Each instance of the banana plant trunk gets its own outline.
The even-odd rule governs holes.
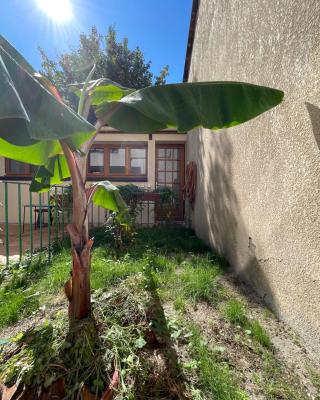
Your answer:
[[[87,317],[90,313],[91,308],[90,289],[90,274],[91,252],[93,241],[86,239],[87,235],[84,234],[75,230],[75,225],[71,224],[68,228],[69,233],[72,232],[71,239],[72,265],[71,276],[65,285],[65,292],[69,301],[69,316],[71,320],[79,320]],[[79,246],[79,241],[83,244]]]
[[[68,234],[69,232],[71,242],[72,262],[71,276],[65,285],[65,292],[69,302],[69,316],[70,320],[80,320],[87,317],[90,313],[91,309],[90,282],[91,250],[93,243],[93,239],[89,239],[88,224],[88,198],[85,186],[86,178],[86,170],[83,166],[86,162],[86,157],[74,154],[65,143],[61,142],[63,150],[67,160],[71,175],[72,188],[73,194],[73,202],[72,223],[67,226]]]

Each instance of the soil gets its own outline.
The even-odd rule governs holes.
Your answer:
[[[310,380],[310,370],[314,370],[320,372],[320,360],[315,357],[314,353],[307,349],[299,335],[295,332],[284,322],[278,319],[272,311],[266,307],[261,298],[256,295],[249,286],[242,282],[234,275],[229,274],[222,277],[221,282],[224,286],[233,291],[234,295],[238,297],[245,302],[247,307],[249,316],[259,321],[262,326],[266,329],[279,358],[298,375],[302,383],[313,392],[313,386]]]
[[[304,345],[302,339],[282,321],[277,318],[265,305],[262,301],[252,290],[249,286],[238,280],[234,274],[226,274],[219,279],[220,284],[231,294],[246,305],[248,319],[258,320],[270,337],[273,349],[273,353],[278,365],[283,366],[283,380],[289,382],[297,376],[307,392],[310,399],[318,400],[320,394],[317,388],[313,385],[310,371],[320,372],[320,363]],[[215,349],[220,353],[221,361],[225,361],[236,371],[241,383],[242,388],[246,391],[252,400],[268,400],[262,392],[261,386],[257,380],[257,376],[261,376],[263,372],[263,359],[251,337],[243,333],[243,329],[239,326],[234,326],[223,318],[218,308],[204,303],[199,303],[194,306],[188,306],[185,317],[198,325],[209,344],[210,348]],[[176,313],[171,303],[166,303],[164,307],[167,318],[175,318]],[[178,348],[180,358],[185,357]]]
[[[262,355],[251,336],[245,333],[241,327],[233,325],[224,319],[218,307],[211,306],[205,303],[199,303],[193,306],[188,306],[184,317],[195,323],[199,326],[211,349],[216,350],[221,361],[226,361],[231,368],[236,371],[241,386],[248,394],[251,400],[269,400],[262,391],[261,382],[256,378],[262,376],[264,367]],[[268,333],[273,345],[273,354],[278,363],[283,366],[284,381],[290,382],[297,375],[301,383],[305,388],[311,400],[318,400],[319,393],[312,383],[310,374],[311,370],[320,371],[320,364],[303,344],[301,338],[283,322],[278,320],[274,314],[266,308],[261,299],[253,293],[250,287],[241,282],[232,274],[227,274],[219,278],[219,282],[227,291],[246,305],[248,318],[258,320]],[[156,374],[150,374],[150,381],[144,382],[147,386],[159,394],[159,383],[164,390],[162,399],[185,399],[189,397],[184,394],[184,387],[175,381],[176,367],[169,366],[167,361],[177,358],[181,361],[188,360],[188,349],[184,346],[168,347],[169,339],[162,333],[162,337],[154,338],[156,343],[145,350],[145,356],[149,361],[150,367]],[[22,320],[17,324],[0,331],[0,338],[12,337],[21,331],[25,331],[39,324],[57,312],[61,310],[66,312],[66,301],[61,293],[49,306],[30,317]],[[157,312],[162,309],[164,321],[176,318],[177,314],[171,302],[160,305],[160,301],[157,297]],[[158,379],[154,380],[157,374]]]

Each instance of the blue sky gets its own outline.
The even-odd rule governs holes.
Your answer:
[[[54,23],[39,7],[36,0],[1,0],[0,19],[0,31],[28,60],[37,70],[40,66],[40,59],[37,49],[39,45],[51,56],[76,46],[81,32],[88,32],[92,25],[96,25],[100,33],[105,33],[108,25],[114,25],[120,38],[129,37],[129,48],[139,46],[144,53],[146,60],[152,60],[152,72],[158,73],[163,65],[170,64],[170,75],[167,82],[180,82],[182,79],[192,0],[71,0],[73,9],[73,18],[64,24]]]

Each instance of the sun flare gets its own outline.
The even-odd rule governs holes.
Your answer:
[[[70,1],[71,0],[36,0],[37,4],[42,11],[51,19],[56,22],[62,23],[67,21],[71,19],[72,17],[72,7]]]

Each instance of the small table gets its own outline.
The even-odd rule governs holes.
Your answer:
[[[29,205],[24,205],[23,218],[23,231],[24,233],[25,217],[25,212],[26,208],[30,207],[34,209],[34,217],[35,231],[39,225],[40,227],[40,214],[44,213],[44,212],[48,213],[48,219],[49,217],[51,222],[52,218],[51,220],[51,214],[49,215],[50,210],[53,208],[52,206],[47,204],[41,205],[33,205],[27,204]],[[38,213],[38,218],[36,218],[36,214]]]

